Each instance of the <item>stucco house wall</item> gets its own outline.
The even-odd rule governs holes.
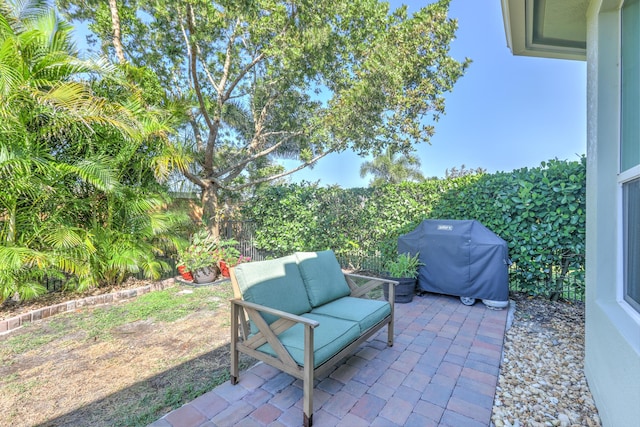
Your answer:
[[[587,180],[586,305],[585,372],[604,427],[640,426],[640,314],[623,300],[623,261],[622,190],[619,181],[621,126],[621,9],[625,0],[501,0],[508,43],[515,54],[558,58],[581,59],[584,55],[575,52],[567,54],[550,46],[551,54],[546,54],[542,45],[529,50],[526,44],[527,26],[531,24],[531,15],[526,15],[534,5],[544,8],[551,3],[580,10],[585,13],[572,15],[565,24],[577,28],[586,23],[587,97]],[[633,40],[640,45],[640,28],[635,28],[639,35]],[[549,21],[558,26],[557,16],[552,16]]]
[[[586,310],[585,373],[604,426],[640,426],[640,315],[624,302],[622,296],[622,262],[621,189],[618,183],[620,130],[620,13],[621,1],[592,1],[587,11],[587,124],[587,179]]]

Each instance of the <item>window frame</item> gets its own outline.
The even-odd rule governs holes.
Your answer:
[[[620,274],[618,298],[619,303],[624,307],[626,311],[630,312],[637,321],[640,322],[640,301],[637,301],[629,296],[627,291],[628,287],[627,277],[628,273],[627,266],[627,245],[628,241],[626,212],[627,208],[624,195],[625,185],[634,182],[640,182],[640,164],[618,175],[619,176],[618,182],[619,186],[619,201],[620,213],[619,217],[620,231],[620,251],[619,262],[620,266],[619,270]],[[638,259],[640,259],[640,254],[638,254]]]
[[[625,136],[623,119],[624,115],[623,108],[625,104],[623,89],[624,89],[624,68],[622,64],[623,58],[623,51],[624,35],[623,20],[624,4],[622,4],[619,10],[619,47],[620,72],[619,89],[619,129],[618,152],[618,201],[617,205],[618,209],[618,230],[619,235],[618,244],[619,251],[618,262],[618,303],[634,318],[636,322],[640,323],[640,301],[636,301],[627,295],[628,284],[627,281],[627,257],[628,249],[627,245],[628,239],[626,223],[626,201],[624,195],[625,185],[640,179],[640,162],[623,170],[623,161],[622,157],[623,149],[623,134]],[[640,81],[640,72],[631,74]],[[640,260],[640,254],[637,254],[637,259]],[[640,145],[640,135],[637,142]],[[633,1],[638,4],[638,0]],[[630,40],[638,40],[634,38]],[[636,107],[640,110],[640,106]]]

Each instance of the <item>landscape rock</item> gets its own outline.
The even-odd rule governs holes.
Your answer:
[[[601,425],[597,410],[584,375],[584,304],[579,302],[554,302],[539,298],[532,298],[516,292],[512,297],[515,302],[516,310],[513,323],[506,333],[501,367],[491,420],[495,426],[582,426],[597,427]]]

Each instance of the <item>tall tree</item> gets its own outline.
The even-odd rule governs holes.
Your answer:
[[[360,168],[360,176],[363,178],[370,174],[374,176],[368,185],[377,186],[384,184],[395,184],[406,181],[423,181],[424,177],[420,169],[420,159],[412,154],[407,154],[397,153],[388,147],[384,154],[373,158],[373,160],[364,162]]]
[[[447,17],[449,0],[440,0],[408,16],[406,6],[391,12],[387,3],[371,0],[340,2],[297,0],[258,0],[247,2],[232,0],[179,0],[175,1],[125,0],[119,7],[124,49],[132,63],[153,68],[170,98],[185,103],[185,123],[181,162],[171,164],[179,167],[186,178],[201,189],[204,216],[215,233],[219,215],[220,197],[286,176],[314,164],[329,153],[351,150],[361,154],[382,152],[387,147],[407,154],[414,144],[427,142],[434,132],[433,122],[445,111],[444,94],[451,90],[470,60],[458,62],[449,55],[449,44],[453,40],[457,23]],[[96,0],[60,0],[60,7],[73,19],[88,19],[93,32],[104,40],[113,34],[112,21],[101,10],[106,6]],[[274,159],[294,160],[290,169],[249,175],[248,171],[256,162],[271,166]]]

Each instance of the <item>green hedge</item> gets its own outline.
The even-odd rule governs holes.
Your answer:
[[[398,236],[413,229],[421,220],[429,218],[476,219],[507,241],[514,266],[511,276],[512,285],[529,293],[558,297],[564,284],[572,283],[574,295],[583,293],[585,225],[585,157],[577,161],[550,160],[535,168],[527,168],[493,174],[471,175],[450,179],[390,185],[373,188],[342,189],[336,186],[326,187],[306,183],[267,188],[244,206],[244,219],[256,222],[256,246],[277,256],[297,251],[331,248],[340,256],[357,265],[367,258],[381,258],[371,269],[375,269],[396,253]]]

